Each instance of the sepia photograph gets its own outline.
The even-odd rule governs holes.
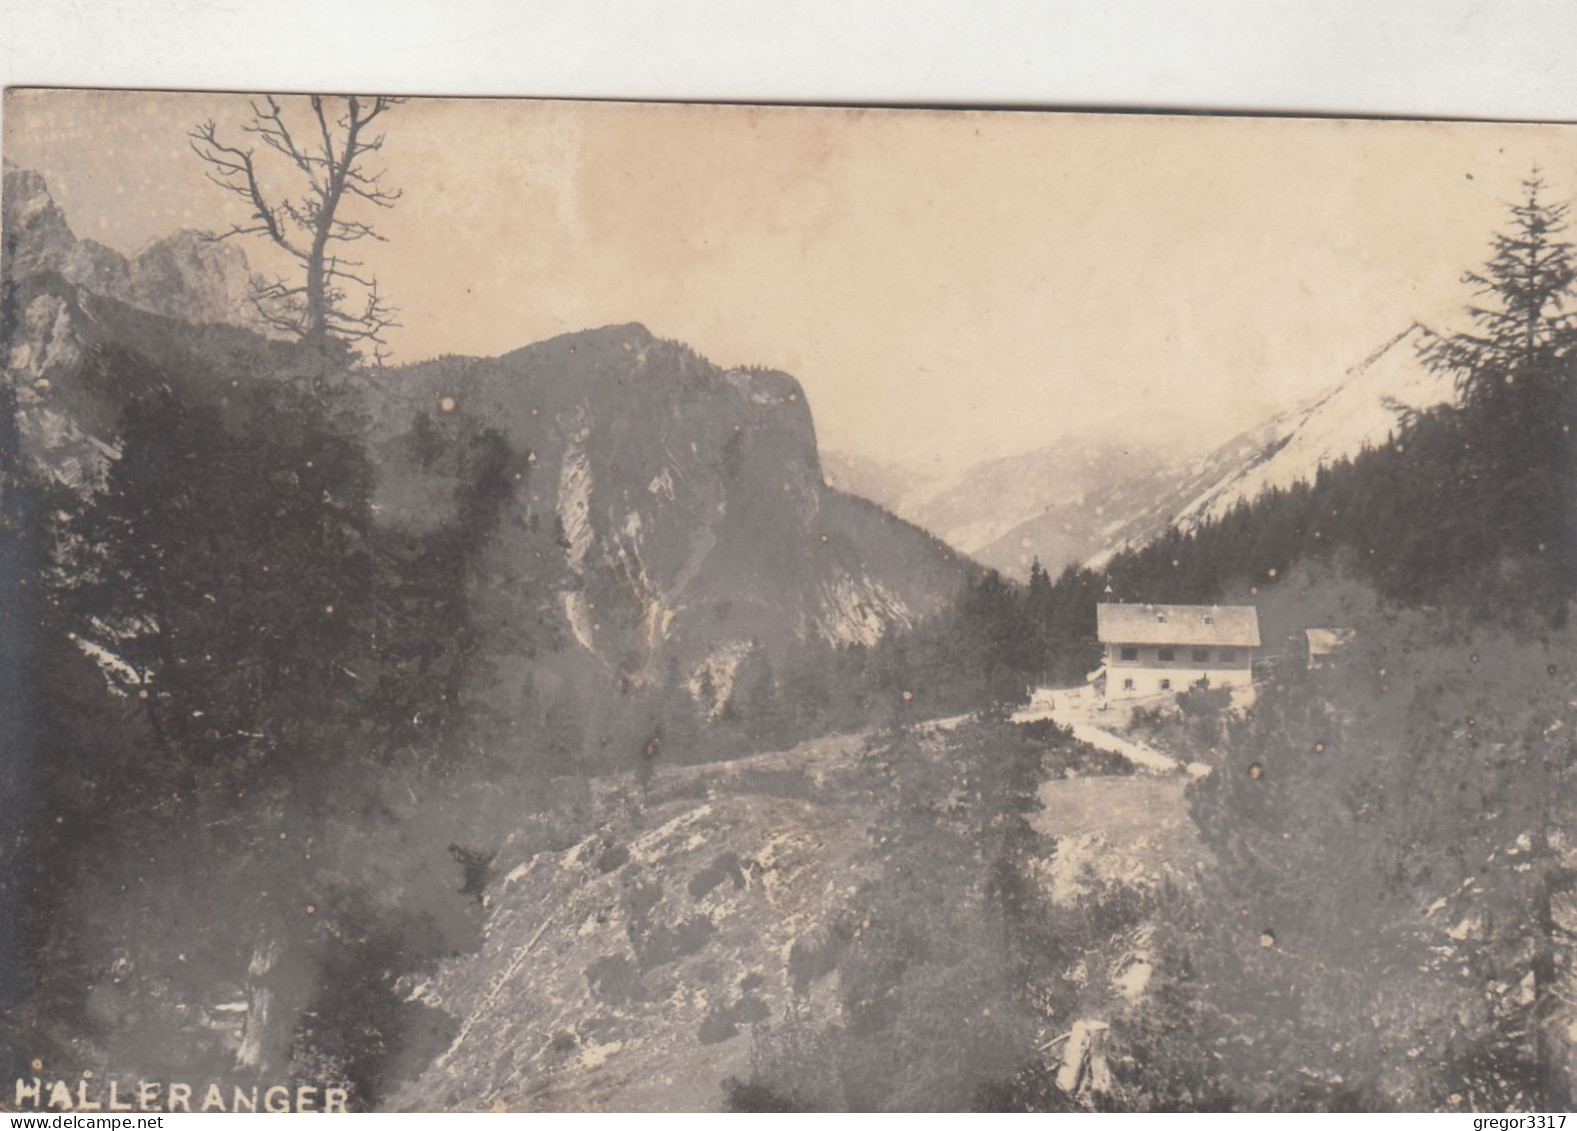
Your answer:
[[[1577,460],[1577,126],[1488,122],[316,94],[8,88],[0,147],[0,1110],[29,1114],[235,1112],[1566,1112],[1577,1088]]]

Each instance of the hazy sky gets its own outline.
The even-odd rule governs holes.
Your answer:
[[[491,355],[568,330],[637,320],[725,365],[756,363],[790,371],[804,383],[824,446],[912,464],[949,464],[1051,444],[1069,432],[1115,432],[1141,444],[1218,442],[1311,395],[1413,321],[1459,321],[1462,269],[1478,266],[1519,180],[1537,163],[1560,194],[1577,193],[1577,134],[1569,127],[421,99],[389,113],[384,163],[406,197],[380,223],[389,240],[366,255],[404,319],[390,340],[400,361],[446,352]],[[238,202],[207,183],[184,138],[192,123],[211,117],[234,139],[247,101],[226,95],[22,91],[6,101],[4,153],[44,174],[77,233],[129,252],[179,226],[214,228],[245,218]],[[255,265],[269,262],[262,243],[245,242]]]

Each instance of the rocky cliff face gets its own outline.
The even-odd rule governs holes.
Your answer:
[[[969,563],[913,526],[823,484],[812,416],[799,383],[780,371],[723,369],[635,324],[569,334],[492,360],[441,360],[396,371],[387,380],[398,393],[381,414],[379,507],[389,520],[420,528],[445,520],[457,481],[420,454],[420,436],[458,451],[488,428],[500,434],[525,466],[490,562],[501,623],[512,623],[507,596],[550,581],[570,646],[627,690],[640,691],[669,675],[664,666],[675,662],[712,697],[726,699],[738,664],[753,652],[774,656],[784,643],[865,644],[939,610],[963,585]]]
[[[117,423],[126,404],[137,395],[165,385],[197,401],[221,400],[237,380],[278,379],[300,363],[288,343],[266,340],[245,329],[223,323],[195,324],[155,315],[71,282],[49,257],[29,256],[25,245],[11,262],[40,264],[37,274],[6,274],[3,308],[0,312],[0,369],[15,398],[21,454],[36,473],[75,490],[91,490],[101,485],[109,462],[118,456]]]
[[[204,234],[184,229],[156,241],[129,258],[91,239],[78,239],[40,174],[6,163],[0,193],[5,238],[5,274],[14,279],[50,271],[89,291],[159,314],[196,323],[224,323],[259,328],[249,296],[253,280],[244,251],[233,243],[213,241]]]
[[[232,242],[215,242],[205,234],[183,229],[146,246],[129,262],[130,282],[125,301],[157,313],[195,323],[227,323],[262,329],[249,297],[253,280],[244,251]]]

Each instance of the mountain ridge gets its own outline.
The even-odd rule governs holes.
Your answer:
[[[1454,391],[1450,376],[1434,373],[1420,361],[1419,353],[1434,336],[1429,328],[1415,321],[1347,371],[1343,379],[1303,406],[1275,418],[1267,425],[1273,435],[1259,457],[1194,499],[1178,514],[1177,525],[1186,531],[1272,489],[1285,489],[1297,482],[1310,482],[1322,467],[1382,442],[1408,414],[1448,402]]]
[[[945,608],[976,572],[972,563],[910,523],[825,485],[810,407],[796,378],[768,368],[723,368],[633,322],[566,333],[492,358],[442,357],[389,369],[361,369],[330,376],[326,410],[357,425],[372,465],[377,522],[427,534],[461,521],[466,494],[490,459],[511,476],[488,489],[510,494],[474,581],[481,645],[498,681],[532,689],[540,723],[553,708],[582,713],[606,690],[640,699],[683,691],[708,718],[727,711],[739,671],[765,665],[769,687],[791,651],[874,644],[893,628],[909,627]],[[8,338],[5,359],[25,457],[37,471],[86,497],[101,489],[120,452],[118,421],[131,400],[162,388],[234,419],[247,389],[266,381],[309,388],[313,361],[298,344],[262,336],[251,326],[204,318],[206,295],[227,293],[202,275],[213,263],[180,251],[215,247],[198,235],[177,234],[144,250],[144,277],[165,279],[161,312],[129,301],[114,261],[75,237],[39,177],[9,168],[6,213]],[[627,711],[629,728],[648,725],[653,708]]]
[[[1418,354],[1433,332],[1416,320],[1305,402],[1205,452],[1174,459],[1109,438],[1071,438],[1038,451],[983,460],[951,478],[906,476],[903,468],[834,452],[829,460],[833,474],[988,566],[1010,576],[1025,577],[1035,559],[1054,574],[1071,565],[1099,569],[1117,551],[1142,545],[1174,528],[1187,532],[1270,490],[1312,480],[1322,467],[1380,443],[1409,415],[1448,401],[1454,392],[1449,378],[1429,370]]]
[[[797,379],[773,369],[719,369],[685,346],[658,338],[638,322],[564,334],[491,359],[415,363],[394,373],[412,415],[380,421],[378,504],[392,522],[433,523],[444,513],[429,476],[398,448],[411,429],[434,429],[454,443],[485,428],[496,428],[532,468],[522,516],[502,534],[506,555],[541,558],[544,532],[550,530],[568,571],[563,608],[574,640],[585,650],[620,655],[619,678],[640,687],[654,678],[660,641],[673,641],[688,663],[701,663],[729,649],[786,637],[829,644],[873,644],[890,625],[906,626],[939,610],[970,572],[965,560],[908,523],[852,500],[824,484],[810,410]]]
[[[50,192],[45,178],[35,171],[21,168],[6,160],[0,183],[0,229],[7,234],[0,268],[11,280],[53,270],[75,285],[153,313],[199,323],[229,323],[264,332],[250,298],[255,279],[244,251],[237,245],[191,229],[181,229],[148,242],[130,257],[90,238],[78,237]]]

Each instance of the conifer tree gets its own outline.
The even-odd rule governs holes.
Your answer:
[[[1427,357],[1437,367],[1455,375],[1461,404],[1466,408],[1487,408],[1500,402],[1520,384],[1536,381],[1552,360],[1567,355],[1577,338],[1577,326],[1567,308],[1577,276],[1570,242],[1564,240],[1568,204],[1543,200],[1545,186],[1536,169],[1523,184],[1526,199],[1510,207],[1511,224],[1492,238],[1493,254],[1481,270],[1465,272],[1463,282],[1474,286],[1483,303],[1467,307],[1479,331],[1462,332],[1430,342]]]
[[[1462,521],[1477,524],[1500,555],[1518,558],[1524,577],[1516,583],[1536,603],[1556,607],[1571,591],[1571,569],[1577,557],[1569,495],[1574,471],[1572,429],[1577,420],[1577,324],[1569,310],[1577,277],[1572,244],[1565,239],[1568,205],[1545,200],[1545,185],[1536,172],[1524,182],[1525,198],[1510,208],[1510,225],[1493,237],[1493,255],[1480,271],[1464,274],[1482,301],[1467,307],[1477,329],[1435,339],[1426,349],[1426,359],[1436,370],[1452,374],[1458,391],[1460,447],[1456,476]]]

